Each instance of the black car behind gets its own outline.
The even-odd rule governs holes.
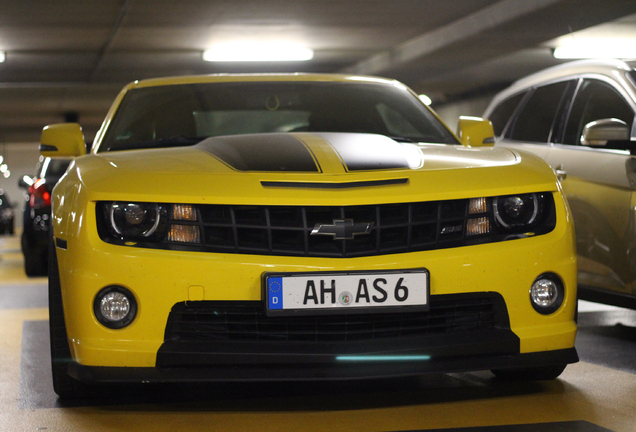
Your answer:
[[[24,255],[25,269],[27,276],[46,276],[48,267],[48,249],[51,208],[51,193],[53,188],[70,164],[70,160],[61,159],[41,158],[36,167],[36,174],[32,179],[20,179],[19,185],[27,189],[27,194],[23,217],[23,231],[21,241],[22,250]]]
[[[0,234],[14,234],[14,211],[13,206],[8,198],[2,189],[0,189]]]

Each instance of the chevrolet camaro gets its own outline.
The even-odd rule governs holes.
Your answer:
[[[575,350],[576,258],[571,215],[555,175],[546,163],[532,154],[494,146],[492,123],[477,118],[461,117],[456,135],[408,88],[393,80],[359,76],[291,74],[287,75],[222,75],[153,79],[131,83],[118,95],[87,155],[82,129],[75,122],[44,127],[40,148],[43,156],[74,159],[52,193],[52,237],[49,260],[50,331],[54,390],[62,397],[80,397],[105,385],[170,382],[357,379],[490,369],[502,378],[553,379],[578,358]]]

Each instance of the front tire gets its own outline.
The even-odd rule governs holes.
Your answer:
[[[545,366],[509,369],[496,369],[491,371],[498,379],[513,381],[511,380],[519,381],[523,380],[526,381],[555,380],[565,369],[567,365],[554,365],[552,366]]]
[[[49,301],[49,313],[50,343],[53,386],[55,392],[60,398],[67,399],[72,399],[90,396],[90,387],[85,384],[78,381],[68,375],[68,366],[72,360],[66,331],[61,290],[61,286],[55,246],[52,240],[49,249],[49,283],[48,287]]]
[[[28,277],[33,277],[46,276],[48,263],[46,251],[42,253],[29,246],[29,242],[25,235],[23,234],[21,239],[24,258],[24,264],[25,272]]]

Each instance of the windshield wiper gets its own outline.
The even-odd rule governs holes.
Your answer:
[[[387,137],[392,139],[395,141],[400,142],[415,143],[419,143],[420,141],[405,137],[398,136],[394,136],[386,135]]]

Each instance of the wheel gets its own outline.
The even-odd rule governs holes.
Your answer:
[[[28,277],[32,277],[47,276],[47,271],[48,261],[45,253],[39,253],[29,246],[28,241],[24,234],[21,239],[24,258],[24,264],[25,272]]]
[[[60,398],[67,399],[72,399],[92,396],[91,387],[83,383],[76,380],[67,374],[68,366],[71,360],[71,355],[66,332],[61,291],[61,286],[58,266],[55,248],[52,241],[49,250],[49,283],[48,287],[49,301],[49,313],[50,343],[53,386],[55,392]]]
[[[24,257],[25,272],[28,277],[38,277],[47,275],[47,265],[43,258],[38,254],[34,252],[25,252]]]
[[[555,365],[551,366],[544,366],[523,368],[505,369],[496,369],[491,371],[497,378],[505,380],[524,380],[528,381],[545,380],[552,380],[557,378],[565,369],[567,365]]]

